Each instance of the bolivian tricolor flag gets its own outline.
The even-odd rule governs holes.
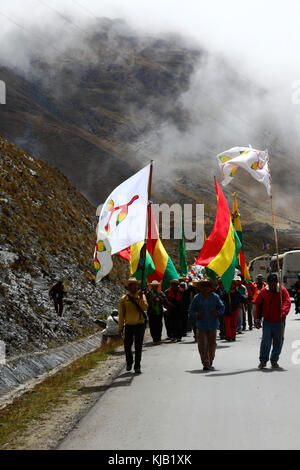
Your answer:
[[[174,279],[178,279],[178,274],[172,261],[165,249],[159,237],[159,234],[154,215],[150,207],[150,214],[148,228],[148,238],[146,248],[146,256],[142,251],[144,244],[144,242],[137,243],[118,253],[120,256],[128,261],[130,265],[130,275],[135,277],[141,281],[142,273],[141,265],[143,264],[143,257],[145,256],[145,271],[144,278],[149,282],[156,280],[161,283],[161,289],[164,290],[170,287],[170,281]]]
[[[234,227],[241,242],[242,245],[243,243],[243,239],[242,228],[240,219],[240,215],[238,209],[237,202],[236,193],[234,193],[234,198],[232,214],[232,219]],[[241,248],[240,252],[238,256],[238,261],[237,268],[239,268],[246,281],[250,282],[250,276],[246,263],[242,248]]]
[[[155,266],[155,272],[147,278],[150,283],[154,280],[161,282],[161,287],[163,291],[170,287],[170,281],[174,279],[178,279],[178,274],[172,261],[164,247],[159,237],[159,233],[151,205],[150,208],[150,214],[148,226],[148,231],[147,250],[152,259]]]
[[[241,248],[241,243],[232,223],[231,216],[227,203],[218,183],[215,178],[216,193],[218,201],[218,206],[215,223],[212,231],[210,235],[206,240],[200,253],[195,263],[207,267],[207,272],[209,276],[211,271],[216,275],[220,276],[224,287],[227,292],[229,292],[237,263],[237,258]]]
[[[155,267],[151,257],[148,252],[144,253],[143,246],[144,248],[144,242],[140,242],[130,246],[126,249],[119,252],[119,256],[129,262],[130,270],[130,276],[140,280],[142,279],[142,265],[145,261],[144,282],[144,286],[147,285],[147,277],[155,271]]]

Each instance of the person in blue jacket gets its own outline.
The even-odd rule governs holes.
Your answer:
[[[200,293],[195,296],[189,308],[189,314],[196,323],[196,327],[198,348],[202,363],[205,371],[213,370],[213,362],[215,357],[216,345],[216,336],[219,323],[218,316],[223,315],[224,313],[225,307],[219,296],[213,292],[213,285],[211,279],[206,279],[199,281]]]

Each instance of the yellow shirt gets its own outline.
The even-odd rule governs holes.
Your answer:
[[[124,325],[129,325],[144,324],[145,320],[142,314],[135,304],[128,298],[128,293],[121,298],[120,304],[119,321],[119,329],[123,329]],[[148,309],[148,304],[144,293],[141,298],[137,293],[135,295],[129,294],[144,311]]]

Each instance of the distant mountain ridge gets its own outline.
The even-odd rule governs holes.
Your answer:
[[[205,58],[206,52],[189,46],[179,37],[157,38],[138,35],[124,24],[114,20],[102,19],[91,29],[87,43],[91,57],[87,59],[79,47],[76,56],[76,44],[70,53],[54,59],[32,56],[30,72],[23,73],[18,69],[0,67],[0,76],[7,84],[7,105],[0,108],[0,128],[3,135],[30,153],[62,171],[74,186],[95,206],[104,201],[112,189],[147,163],[150,158],[155,159],[155,153],[148,153],[142,139],[153,129],[162,127],[166,122],[171,123],[178,129],[185,129],[190,119],[188,110],[183,107],[178,99],[188,89],[197,64]],[[216,206],[213,182],[215,162],[208,162],[200,158],[186,164],[184,155],[181,162],[174,159],[172,176],[167,175],[172,164],[161,161],[155,166],[152,197],[155,202],[188,202],[205,204],[206,224],[208,233],[213,224]],[[248,259],[260,253],[262,245],[273,241],[269,203],[263,189],[255,182],[250,195],[249,190],[249,178],[240,171],[234,185],[224,191],[230,204],[233,190],[238,191],[238,202],[245,234],[245,251]],[[299,244],[300,218],[298,207],[300,196],[293,188],[297,188],[300,163],[286,154],[277,152],[272,157],[272,163],[277,172],[273,174],[275,202],[279,203],[277,210],[281,249]],[[203,120],[209,110],[203,108]],[[199,141],[199,151],[206,155]],[[295,170],[287,173],[288,165]],[[140,151],[135,151],[136,142]]]

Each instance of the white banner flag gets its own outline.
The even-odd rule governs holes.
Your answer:
[[[100,214],[97,235],[97,240],[108,240],[111,250],[112,255],[138,242],[144,241],[146,228],[147,216],[148,194],[148,185],[151,165],[150,164],[117,187],[109,196],[103,206]]]
[[[94,256],[94,264],[96,275],[96,283],[98,283],[112,270],[113,264],[111,254],[111,248],[108,240],[99,240],[96,245]]]
[[[269,196],[271,195],[270,180],[270,176],[268,167],[267,156],[268,156],[267,151],[262,151],[256,150],[250,147],[235,147],[217,155],[218,161],[222,177],[222,183],[224,187],[232,181],[238,168],[240,167],[246,170],[256,180],[265,185]]]

